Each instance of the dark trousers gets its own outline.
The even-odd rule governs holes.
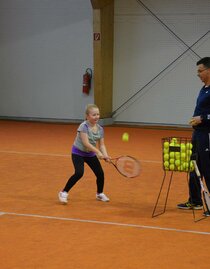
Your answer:
[[[195,130],[192,137],[193,151],[193,153],[196,157],[197,164],[202,177],[205,179],[206,185],[209,191],[210,191],[210,133],[202,131]],[[202,204],[201,193],[201,189],[199,181],[196,175],[195,171],[191,172],[190,171],[189,186],[189,193],[190,197],[189,200],[191,203],[198,204]]]
[[[83,175],[84,173],[84,163],[88,163],[86,164],[91,168],[94,173],[96,177],[97,191],[97,193],[101,193],[103,192],[104,182],[104,173],[101,165],[100,162],[96,156],[92,157],[84,157],[74,154],[72,154],[72,161],[74,166],[75,172],[69,179],[63,191],[69,192],[69,191],[77,182]]]

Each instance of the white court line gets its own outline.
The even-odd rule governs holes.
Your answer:
[[[33,152],[29,152],[13,151],[2,151],[1,149],[0,153],[12,154],[27,155],[42,156],[59,157],[67,157],[69,158],[71,154],[72,153],[66,154],[62,154],[46,153]],[[161,161],[149,160],[140,160],[141,162],[156,163],[161,163]]]
[[[71,218],[57,217],[51,216],[47,216],[32,214],[27,214],[8,212],[0,212],[0,216],[6,215],[21,216],[26,217],[30,217],[46,219],[60,220],[65,221],[76,222],[89,223],[103,225],[108,225],[117,226],[130,227],[142,229],[162,230],[163,231],[170,231],[182,233],[187,233],[205,235],[210,235],[210,232],[204,232],[192,230],[184,230],[180,229],[155,226],[150,226],[134,224],[121,223],[115,222],[111,222],[92,220],[83,219]]]
[[[68,157],[71,155],[69,154],[55,154],[51,153],[53,154],[47,153],[32,152],[28,152],[14,151],[0,151],[0,153],[14,154],[25,155],[29,155],[42,156],[46,156],[61,157]]]

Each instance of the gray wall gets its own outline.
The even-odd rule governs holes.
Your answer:
[[[196,68],[196,61],[201,57],[210,56],[210,34],[205,35],[210,29],[210,0],[179,0],[175,1],[171,0],[143,0],[144,7],[139,1],[133,0],[115,0],[115,42],[114,53],[115,57],[114,74],[114,109],[116,112],[114,119],[119,122],[124,122],[166,124],[186,125],[193,111],[198,91],[202,85],[197,77]],[[200,39],[204,34],[205,36],[201,40],[192,47],[193,53],[188,47]],[[130,97],[131,101],[125,104],[122,108],[118,109],[122,104],[126,102]],[[136,98],[131,98],[134,94]]]
[[[22,0],[1,0],[0,3],[0,106],[0,116],[15,117],[61,119],[79,119],[83,118],[85,104],[93,102],[93,90],[88,97],[82,94],[82,76],[88,66],[92,69],[93,63],[92,34],[92,7],[89,0]]]
[[[196,75],[196,61],[200,58],[210,54],[210,36],[208,32],[210,27],[210,0],[204,0],[157,0],[143,0],[144,6],[138,0],[115,0],[114,71],[113,108],[116,112],[114,116],[115,122],[175,125],[186,125],[193,111],[196,97],[199,89],[202,85]],[[0,0],[0,117],[8,117],[33,118],[67,120],[73,121],[83,119],[85,104],[93,102],[93,89],[88,97],[82,94],[82,76],[86,68],[93,66],[92,18],[92,8],[90,0]],[[132,100],[121,107],[128,99]],[[192,45],[192,50],[188,49]]]

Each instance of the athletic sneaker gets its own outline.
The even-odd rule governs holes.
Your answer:
[[[204,216],[209,217],[210,215],[210,211],[205,211],[203,214]]]
[[[188,202],[180,204],[179,204],[176,206],[180,209],[188,210],[192,209],[196,210],[200,210],[204,207],[202,205],[196,204],[198,205],[194,204],[193,204],[188,201]]]
[[[109,200],[109,198],[103,193],[97,193],[96,195],[96,199],[104,202],[108,202]]]
[[[68,203],[68,193],[64,191],[65,192],[60,191],[62,192],[59,192],[58,197],[60,202],[66,204]]]

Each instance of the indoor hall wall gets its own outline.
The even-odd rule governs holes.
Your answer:
[[[0,99],[0,117],[16,117],[56,119],[68,119],[75,120],[84,118],[84,106],[88,103],[93,103],[93,90],[88,97],[82,94],[82,76],[86,69],[93,66],[92,22],[92,9],[91,2],[87,0],[20,0],[1,0],[0,3]]]
[[[114,118],[116,122],[146,123],[151,124],[182,125],[187,125],[192,114],[198,92],[203,85],[197,77],[196,67],[196,63],[199,57],[210,56],[210,35],[208,32],[210,29],[210,0],[176,0],[142,0],[142,2],[134,0],[115,0],[115,8],[114,61],[114,75],[113,110],[116,111]],[[131,101],[118,110],[121,105],[126,102],[130,97]],[[188,47],[196,43],[192,48],[193,52]],[[131,98],[134,94],[136,98]],[[142,3],[147,7],[143,7]],[[135,94],[140,90],[139,94]]]

